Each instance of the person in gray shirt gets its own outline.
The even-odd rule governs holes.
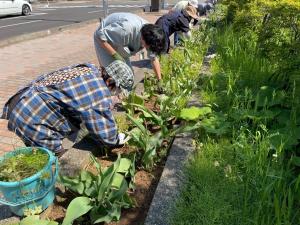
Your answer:
[[[165,48],[165,35],[163,31],[158,25],[150,24],[145,20],[135,14],[127,13],[113,13],[104,19],[94,34],[94,40],[95,48],[99,63],[101,67],[105,67],[115,60],[121,60],[126,62],[131,68],[130,57],[136,54],[144,48],[146,48],[155,74],[160,81],[161,75],[160,64],[157,55],[161,54]]]

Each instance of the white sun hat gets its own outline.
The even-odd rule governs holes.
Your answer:
[[[193,7],[198,8],[198,0],[188,0],[188,3],[193,6]]]

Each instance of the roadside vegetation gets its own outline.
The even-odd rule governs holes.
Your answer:
[[[299,190],[300,178],[299,174],[300,158],[299,152],[300,128],[299,106],[300,94],[300,2],[288,0],[277,1],[247,0],[224,0],[210,16],[211,20],[207,24],[207,34],[211,39],[211,47],[215,50],[216,57],[212,60],[210,69],[211,75],[202,75],[198,83],[202,104],[211,106],[212,112],[206,115],[206,119],[211,125],[210,129],[203,129],[203,123],[198,133],[197,142],[197,152],[186,168],[186,182],[170,218],[170,224],[174,225],[193,224],[223,224],[256,224],[271,225],[278,224],[293,225],[300,224]]]
[[[70,225],[83,224],[102,224],[120,220],[123,210],[134,207],[135,175],[140,170],[151,172],[166,156],[175,134],[197,130],[202,126],[201,122],[211,111],[211,107],[187,107],[188,103],[196,86],[202,64],[208,45],[208,39],[204,32],[199,32],[189,41],[182,43],[182,46],[173,50],[171,55],[161,56],[164,94],[157,94],[157,78],[146,73],[143,95],[138,95],[133,91],[122,104],[126,111],[126,115],[118,115],[115,119],[121,131],[127,133],[131,138],[125,146],[119,149],[118,157],[111,157],[111,161],[109,166],[102,165],[99,159],[93,156],[91,158],[91,170],[85,169],[73,177],[67,176],[59,176],[59,181],[67,190],[69,201],[64,217],[59,221],[40,220],[32,211],[29,217],[24,218],[19,224],[54,224]],[[111,149],[104,149],[104,153],[109,155]],[[205,30],[205,26],[200,29]]]
[[[186,179],[179,197],[175,202],[169,220],[171,225],[236,225],[293,225],[300,224],[300,173],[299,140],[300,136],[300,2],[289,0],[225,0],[218,4],[209,21],[202,23],[189,41],[185,41],[168,55],[161,57],[163,80],[163,94],[157,95],[155,76],[146,76],[144,84],[145,90],[142,96],[133,93],[122,103],[127,112],[125,117],[119,116],[116,120],[121,130],[132,137],[119,155],[107,166],[101,165],[96,157],[91,158],[93,170],[83,170],[74,177],[60,176],[59,180],[72,195],[64,218],[60,222],[41,220],[34,215],[24,219],[20,224],[57,224],[62,221],[62,225],[108,223],[119,220],[123,210],[135,206],[132,196],[135,189],[135,175],[138,170],[152,171],[165,156],[174,136],[179,133],[191,131],[195,134],[196,151],[194,156],[187,164],[185,170]],[[199,75],[205,53],[213,51],[217,56],[212,60],[209,73]],[[189,101],[195,91],[203,107],[188,107]]]

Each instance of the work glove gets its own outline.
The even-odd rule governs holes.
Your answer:
[[[117,52],[115,52],[112,56],[114,60],[119,60],[125,62],[124,58]]]
[[[119,133],[118,136],[118,143],[119,145],[123,145],[127,142],[129,141],[130,137],[130,136],[125,137],[127,136],[123,133]]]

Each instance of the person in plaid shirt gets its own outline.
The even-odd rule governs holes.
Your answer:
[[[124,63],[118,60],[113,62],[105,68],[106,72],[101,71],[95,66],[89,63],[79,64],[63,68],[48,74],[42,75],[22,89],[8,100],[4,107],[2,118],[9,120],[8,125],[9,130],[14,131],[24,142],[28,146],[37,146],[44,147],[60,155],[66,151],[62,146],[62,140],[72,132],[75,127],[79,128],[81,123],[83,123],[91,136],[97,141],[109,145],[116,145],[121,144],[119,139],[125,135],[118,134],[116,124],[111,109],[112,105],[111,94],[118,90],[125,92],[130,91],[133,85],[133,74],[131,69]]]

